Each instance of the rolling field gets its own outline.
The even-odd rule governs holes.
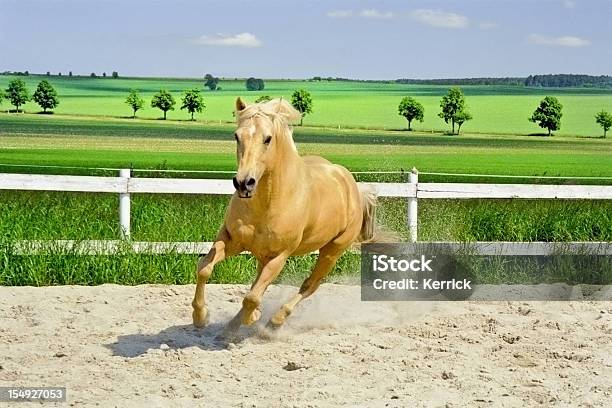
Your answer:
[[[415,96],[425,107],[425,122],[412,124],[415,129],[426,132],[435,132],[449,128],[437,115],[441,96],[446,93],[448,86],[412,85],[389,83],[362,83],[341,81],[323,82],[267,80],[265,91],[247,92],[243,80],[220,81],[221,91],[205,91],[204,99],[207,106],[203,114],[197,115],[197,119],[211,121],[232,121],[233,101],[240,95],[251,101],[262,95],[289,98],[294,89],[305,88],[313,94],[314,112],[305,119],[307,125],[334,127],[354,127],[382,129],[401,129],[407,126],[405,120],[397,115],[397,106],[403,96]],[[551,89],[492,86],[463,86],[469,108],[475,118],[463,127],[467,132],[519,134],[541,133],[542,129],[527,120],[544,95],[557,96],[565,107],[560,135],[601,136],[601,130],[594,122],[594,114],[602,109],[612,110],[612,90],[592,89]],[[60,98],[60,105],[55,111],[59,114],[125,117],[131,115],[131,111],[124,101],[129,89],[139,89],[146,102],[144,110],[139,112],[137,116],[150,119],[161,117],[161,112],[148,106],[152,94],[162,88],[168,89],[178,100],[184,89],[202,88],[203,80],[193,79],[105,78],[32,76],[23,77],[32,93],[40,79],[47,79],[57,88]],[[189,114],[177,108],[176,112],[169,112],[169,119],[188,120]],[[24,107],[27,112],[37,112],[39,107],[30,101]],[[11,76],[0,76],[0,88],[5,88]],[[8,101],[3,101],[2,109],[9,109]]]

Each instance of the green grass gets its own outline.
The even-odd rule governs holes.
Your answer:
[[[448,86],[414,85],[387,83],[283,81],[267,80],[265,91],[247,92],[243,80],[233,81],[225,80],[220,82],[221,91],[205,92],[206,111],[197,118],[212,121],[231,121],[235,97],[241,95],[252,101],[262,94],[288,98],[295,89],[303,88],[312,92],[315,111],[305,119],[307,124],[319,126],[401,129],[406,126],[405,120],[397,115],[397,106],[403,96],[415,96],[425,107],[425,122],[413,124],[416,130],[431,132],[449,128],[438,116],[440,98],[447,90]],[[594,115],[602,109],[612,110],[612,89],[548,89],[505,86],[464,86],[468,105],[475,119],[465,125],[465,130],[470,132],[520,134],[541,133],[542,129],[527,120],[544,95],[558,96],[564,106],[564,115],[559,135],[601,136],[601,129],[594,123]],[[151,95],[162,87],[170,91],[178,99],[185,89],[202,88],[203,81],[198,79],[138,78],[105,79],[101,78],[28,76],[23,77],[32,93],[40,79],[47,79],[58,89],[61,104],[56,110],[57,114],[110,116],[117,117],[131,116],[131,111],[124,101],[129,88],[139,89],[146,100],[146,107],[138,116],[145,118],[158,118],[162,116],[160,111],[149,107]],[[189,118],[188,112],[178,110],[169,113],[169,118],[184,120]],[[30,112],[37,112],[39,107],[30,101],[24,108]],[[0,76],[0,88],[5,88],[11,76]],[[2,107],[9,109],[8,102],[4,101]]]
[[[39,255],[17,255],[12,246],[16,241],[72,239],[77,240],[117,239],[119,235],[118,220],[118,197],[112,194],[0,191],[0,285],[100,284],[105,283],[131,284],[154,283],[193,283],[196,256],[172,253],[162,256],[133,253],[126,249],[113,256],[83,256],[73,252],[51,249]],[[531,201],[489,200],[419,200],[419,234],[422,241],[474,240],[537,241],[612,241],[612,203],[607,201],[564,201],[542,200]],[[197,195],[155,195],[142,194],[132,196],[132,239],[139,241],[212,241],[223,219],[229,198]],[[238,256],[224,262],[217,267],[211,282],[224,283],[249,283],[255,275],[255,260],[249,256]],[[403,240],[407,238],[405,199],[382,199],[378,214],[380,223],[397,232]],[[281,282],[295,284],[301,282],[313,267],[315,255],[292,258],[283,272]],[[359,269],[359,255],[347,254],[340,261],[331,279],[358,274]]]

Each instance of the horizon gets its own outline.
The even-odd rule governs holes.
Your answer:
[[[550,71],[553,66],[556,71],[612,74],[612,49],[606,44],[612,33],[607,17],[612,13],[612,2],[604,0],[581,2],[571,0],[499,1],[414,0],[408,4],[391,0],[348,1],[344,0],[281,3],[269,1],[226,3],[216,0],[206,1],[178,0],[169,7],[160,2],[105,0],[98,1],[56,0],[51,2],[40,0],[0,0],[0,54],[6,57],[3,65],[10,72],[25,68],[34,72],[117,72],[128,77],[155,77],[196,78],[208,73],[218,77],[309,78],[313,76],[386,80],[390,78],[431,79],[525,77],[532,74]],[[36,31],[22,29],[36,26]]]
[[[535,73],[524,76],[489,76],[467,77],[406,78],[384,78],[380,79],[364,78],[329,77],[333,81],[375,82],[385,82],[401,80],[415,81],[460,80],[495,79],[525,79],[530,76],[561,75],[583,75],[591,77],[608,77],[612,78],[612,75],[606,74],[574,73]],[[156,79],[203,80],[206,73],[199,76],[156,76],[134,75],[122,75],[118,71],[118,78],[113,78],[107,71],[99,71],[86,73],[72,73],[72,77],[77,77],[97,79]],[[0,75],[5,76],[33,76],[70,78],[71,76],[66,73],[52,73],[31,72],[28,70],[19,70],[15,71],[5,70],[0,70]],[[281,78],[279,77],[259,77],[266,81],[312,81],[317,77],[321,77],[320,81],[328,81],[328,77],[316,75],[308,77]],[[228,77],[218,77],[219,80],[226,81],[246,80],[250,77],[242,77],[230,76]],[[94,77],[90,77],[93,72],[97,75]],[[106,72],[106,76],[101,75]],[[26,71],[28,74],[24,75]]]

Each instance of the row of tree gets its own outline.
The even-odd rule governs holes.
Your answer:
[[[24,81],[20,79],[14,79],[9,82],[6,91],[0,90],[0,103],[6,97],[15,108],[16,113],[20,111],[20,107],[32,99],[42,108],[45,113],[50,109],[56,108],[59,104],[59,99],[56,90],[47,80],[40,81],[33,95],[30,95]],[[187,110],[191,115],[192,121],[196,112],[201,113],[206,107],[200,89],[195,89],[185,90],[181,98],[181,110]],[[163,89],[153,95],[150,103],[151,107],[160,109],[163,113],[164,121],[167,117],[167,112],[175,110],[176,100],[170,92]],[[294,92],[291,99],[293,106],[302,114],[301,125],[304,116],[312,112],[312,96],[305,90],[301,89]],[[143,109],[145,102],[137,90],[131,89],[125,101],[132,110],[134,119],[139,110]],[[257,102],[264,102],[271,99],[268,95],[258,97]]]
[[[447,95],[443,96],[440,102],[441,112],[437,115],[443,119],[447,123],[452,123],[451,132],[455,135],[455,125],[457,125],[457,134],[459,134],[462,125],[473,118],[471,114],[467,109],[464,93],[460,88],[454,87],[448,90]],[[556,97],[546,96],[528,119],[530,121],[536,123],[541,127],[548,130],[549,137],[553,131],[559,130],[561,125],[562,111],[563,106]],[[412,130],[411,125],[413,119],[423,123],[425,110],[422,104],[412,97],[404,97],[401,101],[398,107],[398,114],[403,117],[408,121],[408,130]],[[603,129],[605,138],[609,129],[612,128],[612,114],[604,110],[596,113],[595,120]]]
[[[195,112],[201,113],[206,107],[200,89],[185,90],[181,99],[182,104],[180,109],[186,109],[191,115],[193,121]],[[176,103],[175,98],[166,90],[163,89],[153,95],[150,103],[151,107],[160,109],[164,115],[164,120],[166,119],[168,111],[173,111]],[[302,125],[304,116],[312,112],[312,97],[308,91],[301,89],[296,91],[292,94],[291,103],[302,114],[300,125]],[[131,89],[125,101],[131,108],[133,113],[135,119],[137,111],[143,109],[145,102],[136,89]],[[255,100],[256,103],[265,102],[271,100],[271,96],[263,95]]]
[[[57,107],[59,103],[57,92],[51,84],[45,80],[40,81],[34,93],[31,97],[23,80],[18,78],[10,81],[5,91],[0,90],[0,103],[6,97],[15,108],[16,113],[20,111],[20,107],[32,99],[46,112]],[[452,87],[442,98],[440,102],[441,112],[437,115],[451,125],[451,133],[455,135],[455,125],[457,125],[457,135],[465,122],[474,118],[468,110],[464,93],[459,87]],[[552,131],[560,130],[563,106],[556,97],[546,96],[528,119],[548,131],[549,137]],[[411,125],[414,120],[423,122],[425,110],[422,104],[412,97],[404,97],[398,107],[398,114],[408,120],[408,130],[412,130]],[[189,111],[192,121],[196,112],[201,113],[206,107],[200,89],[184,90],[181,100],[182,104],[180,109]],[[293,92],[291,99],[291,103],[301,114],[300,126],[303,124],[303,118],[312,111],[313,102],[311,94],[302,88]],[[164,121],[167,117],[167,112],[175,109],[176,101],[172,94],[162,89],[151,98],[150,106],[162,110]],[[145,102],[137,90],[131,90],[124,102],[132,108],[134,118],[137,112],[144,107]],[[612,127],[612,114],[603,110],[596,114],[595,121],[604,129],[604,138]],[[270,96],[264,95],[256,99],[256,103],[271,100]]]
[[[545,74],[543,75],[530,75],[527,77],[491,77],[469,78],[451,78],[429,79],[410,79],[406,78],[394,80],[397,83],[405,84],[446,85],[454,86],[457,85],[504,85],[515,86],[538,87],[612,87],[612,76],[602,75],[598,76],[577,74]]]
[[[438,116],[444,120],[446,124],[451,123],[452,127],[452,134],[455,134],[455,125],[458,125],[457,134],[459,134],[462,125],[473,118],[471,114],[468,110],[463,92],[460,88],[455,87],[448,90],[447,95],[443,96],[440,103],[441,111]],[[422,123],[424,119],[424,106],[413,97],[404,97],[401,101],[398,107],[398,114],[408,120],[408,130],[412,130],[411,126],[412,120],[417,120]]]
[[[612,87],[612,77],[605,75],[598,76],[570,74],[548,74],[546,75],[531,75],[525,79],[524,85],[530,87]]]
[[[111,75],[113,79],[117,79],[119,76],[118,72],[117,71],[113,71]],[[91,78],[96,78],[99,76],[94,72],[93,71],[90,75]],[[106,72],[103,72],[102,75],[103,78],[106,78],[107,76]],[[50,74],[48,71],[47,73],[48,77]]]
[[[30,76],[29,71],[5,71],[1,73],[0,74],[0,75],[21,76]],[[111,76],[111,77],[115,79],[119,77],[119,75],[117,71],[112,71]],[[88,76],[93,77],[97,77],[97,73],[93,72]],[[47,71],[45,75],[49,77],[53,75],[50,71]],[[72,77],[73,75],[72,71],[69,71],[68,74],[69,77]],[[106,72],[102,72],[102,77],[107,77],[107,76]],[[56,75],[61,76],[62,76],[62,72],[60,72]]]
[[[35,91],[31,97],[24,81],[20,79],[14,79],[9,82],[5,91],[0,90],[0,104],[5,97],[6,97],[15,108],[16,113],[20,111],[20,107],[24,105],[28,101],[32,100],[38,104],[43,110],[46,113],[48,109],[55,109],[59,104],[59,99],[56,91],[48,81],[44,80],[40,81]]]
[[[185,90],[181,99],[181,110],[187,110],[191,115],[191,120],[194,120],[194,115],[196,112],[201,113],[206,107],[200,89],[192,89],[190,90]],[[160,91],[153,95],[150,104],[151,107],[160,109],[163,113],[163,119],[167,119],[167,112],[175,110],[176,101],[172,94],[162,88]],[[135,119],[137,111],[143,109],[145,102],[136,89],[131,89],[125,101],[131,108],[133,112],[133,116]]]

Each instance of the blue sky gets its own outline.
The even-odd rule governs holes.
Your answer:
[[[371,79],[507,76],[524,76],[534,73],[569,73],[612,74],[612,0],[526,0],[320,1],[211,1],[179,0],[172,1],[60,0],[0,0],[0,70],[18,70],[87,73],[118,70],[122,75],[201,77],[205,72],[227,77],[302,78],[316,75]]]

